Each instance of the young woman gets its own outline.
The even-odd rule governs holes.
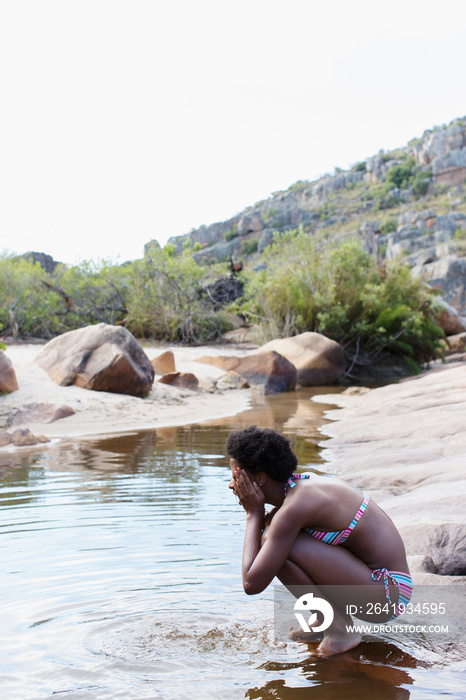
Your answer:
[[[334,618],[318,648],[320,654],[329,655],[345,651],[358,645],[362,635],[346,628],[352,625],[352,618],[346,613],[347,605],[357,605],[359,618],[383,623],[400,614],[399,604],[407,604],[411,595],[411,580],[402,539],[391,519],[371,498],[337,479],[311,473],[295,474],[297,459],[287,439],[276,431],[252,426],[230,433],[226,445],[233,476],[229,486],[237,496],[246,513],[246,526],[242,565],[243,586],[246,594],[259,594],[270,584],[275,576],[297,597],[308,591],[325,598],[332,604]],[[275,506],[269,514],[264,513],[264,503]],[[332,588],[324,594],[325,586],[344,586],[344,590]],[[371,614],[375,609],[381,611],[378,615]]]

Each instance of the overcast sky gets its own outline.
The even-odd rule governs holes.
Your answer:
[[[385,150],[404,145],[427,129],[466,114],[466,1],[402,0],[381,3],[363,0],[162,0],[0,0],[0,248],[14,252],[43,251],[66,263],[107,257],[120,262],[142,256],[144,244],[154,238],[164,244],[169,236],[186,233],[192,228],[222,220],[302,178],[311,180]]]

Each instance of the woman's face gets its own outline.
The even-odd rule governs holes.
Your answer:
[[[244,470],[252,483],[256,481],[256,475],[251,472],[246,468],[242,467],[236,459],[230,457],[230,467],[232,475],[232,478],[228,486],[233,492],[237,497],[238,495],[236,487],[236,483],[235,470],[240,468]]]
[[[232,478],[228,486],[234,492],[236,496],[237,495],[236,490],[236,485],[235,470],[239,468],[239,463],[234,458],[230,458],[230,467],[232,475]]]

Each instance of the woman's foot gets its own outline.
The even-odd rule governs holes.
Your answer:
[[[346,634],[345,638],[334,638],[330,635],[324,637],[324,639],[319,646],[317,650],[318,654],[322,656],[330,656],[342,653],[356,647],[361,641],[362,637],[360,633],[354,632]]]
[[[299,626],[291,629],[288,635],[289,639],[295,641],[317,641],[322,637],[322,633],[316,632],[306,632]]]
[[[361,642],[362,636],[360,633],[352,630],[352,621],[350,617],[349,625],[347,619],[335,619],[331,626],[324,632],[324,638],[317,648],[317,653],[321,656],[330,656],[345,652],[355,647]]]

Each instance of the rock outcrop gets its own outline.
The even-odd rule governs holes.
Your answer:
[[[460,258],[455,255],[449,255],[421,265],[415,266],[412,270],[412,275],[422,277],[430,286],[443,292],[443,298],[462,315],[466,315],[466,258]]]
[[[317,402],[337,404],[341,409],[326,411],[326,418],[331,420],[319,430],[330,438],[322,443],[330,472],[337,473],[352,485],[369,490],[369,494],[393,519],[404,539],[410,566],[415,574],[423,572],[443,576],[464,576],[466,569],[464,510],[466,487],[464,476],[464,444],[466,429],[466,365],[451,367],[441,365],[416,379],[375,389],[361,396],[345,394],[313,397]]]
[[[126,394],[141,397],[149,393],[154,377],[154,370],[143,349],[131,333],[123,328],[102,323],[65,333],[49,341],[36,358],[36,362],[42,367],[57,384],[64,386],[75,385],[92,390]]]
[[[414,150],[417,161],[424,166],[431,166],[434,177],[437,182],[448,185],[462,184],[466,177],[466,127],[463,120],[447,128],[440,130],[428,130],[424,132],[421,142]]]
[[[42,268],[49,274],[53,274],[55,270],[60,263],[54,260],[52,256],[48,254],[41,252],[30,251],[30,252],[23,254],[21,257],[34,263],[39,263]]]
[[[5,394],[11,393],[19,389],[18,384],[14,369],[10,359],[6,356],[2,350],[0,350],[0,393]]]
[[[306,332],[292,337],[273,340],[259,348],[258,353],[264,353],[270,351],[276,351],[285,357],[297,368],[297,382],[303,386],[319,386],[333,384],[342,377],[346,368],[346,360],[341,346],[336,342],[318,333]]]
[[[297,379],[297,371],[294,365],[282,355],[274,351],[267,351],[242,357],[232,356],[204,356],[196,360],[222,368],[227,372],[232,370],[246,379],[249,385],[259,385],[263,387],[265,393],[270,394],[295,390]]]
[[[200,227],[183,236],[169,239],[179,252],[187,242],[202,247],[193,254],[196,261],[227,261],[231,255],[236,259],[258,256],[272,243],[276,235],[301,226],[310,236],[358,236],[368,253],[381,261],[401,260],[409,265],[412,272],[443,292],[445,300],[462,315],[466,315],[466,116],[447,125],[425,131],[421,138],[414,139],[406,146],[387,153],[382,152],[344,171],[337,169],[333,175],[326,175],[314,182],[299,181],[282,192],[275,192],[266,200],[257,203],[227,221]]]

